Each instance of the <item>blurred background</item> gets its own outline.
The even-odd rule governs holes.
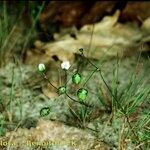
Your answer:
[[[59,1],[40,1],[36,2],[28,1],[23,1],[19,2],[13,1],[1,1],[1,48],[1,66],[8,59],[8,55],[12,56],[13,52],[20,56],[21,53],[21,58],[24,62],[26,58],[27,49],[34,47],[35,41],[39,40],[42,42],[47,42],[52,41],[56,39],[55,33],[60,33],[63,28],[70,31],[65,31],[61,34],[69,33],[71,37],[75,38],[76,34],[83,26],[87,25],[91,25],[95,23],[101,22],[105,16],[112,16],[117,10],[120,13],[116,17],[116,22],[111,21],[112,25],[104,29],[107,35],[108,30],[113,29],[113,25],[120,23],[124,24],[128,23],[130,28],[135,26],[136,30],[142,29],[143,35],[131,34],[137,37],[137,43],[144,44],[149,46],[149,37],[147,40],[147,36],[149,33],[149,19],[150,13],[149,8],[150,2],[111,2],[107,1],[103,2],[99,1],[91,2],[93,1],[84,2],[86,1],[81,2]],[[123,38],[127,38],[124,32],[128,32],[132,29],[124,28],[120,36],[123,36]],[[89,37],[92,33],[92,28],[89,32]],[[87,38],[87,46],[90,39]],[[136,45],[133,42],[131,46]],[[2,57],[7,54],[6,58]],[[119,26],[116,30],[120,30]],[[102,28],[98,31],[101,32]],[[98,46],[101,46],[101,42]],[[137,36],[142,36],[138,38]],[[145,39],[141,39],[144,37]]]

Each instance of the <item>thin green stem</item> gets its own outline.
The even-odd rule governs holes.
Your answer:
[[[94,74],[97,70],[96,68],[90,75],[82,86],[84,87]]]
[[[73,101],[81,104],[87,106],[85,107],[90,107],[90,108],[95,106],[82,102],[77,100],[73,98],[67,93],[65,93],[68,98]]]
[[[33,21],[32,27],[31,28],[29,32],[26,37],[22,50],[22,56],[24,54],[26,46],[27,46],[29,39],[31,36],[33,32],[33,28],[34,29],[37,22],[43,9],[45,5],[45,2],[43,2],[39,9],[38,13],[37,14],[37,15]]]
[[[52,86],[57,90],[58,88],[52,84],[48,78],[47,77],[45,73],[43,73],[43,77],[48,81],[48,83]]]
[[[82,50],[82,53],[81,53],[84,58],[94,67],[97,69],[99,69],[97,66],[86,57],[85,56]]]
[[[14,77],[15,75],[14,70],[14,66],[12,69],[12,78],[11,85],[12,83],[11,87],[10,96],[10,100],[8,104],[9,105],[10,113],[11,111],[12,105],[13,95],[14,81]]]
[[[90,54],[92,42],[94,31],[94,25],[93,23],[92,29],[92,33],[90,37],[90,41],[87,54],[89,57]]]
[[[67,70],[65,68],[64,72],[65,70],[65,86],[67,86]]]

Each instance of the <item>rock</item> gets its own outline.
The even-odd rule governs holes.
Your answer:
[[[96,141],[94,136],[89,133],[88,132],[74,127],[70,127],[59,122],[44,120],[40,119],[38,123],[36,127],[37,128],[31,128],[30,130],[26,129],[19,128],[15,131],[9,132],[7,132],[6,136],[0,139],[2,141],[3,139],[3,144],[1,144],[1,149],[4,149],[4,142],[7,143],[7,148],[9,147],[9,150],[19,150],[17,149],[26,150],[30,150],[47,147],[47,148],[51,148],[51,150],[63,150],[63,148],[66,150],[90,150],[91,148],[96,150],[100,150],[109,149],[104,143]],[[8,146],[8,141],[10,145]]]

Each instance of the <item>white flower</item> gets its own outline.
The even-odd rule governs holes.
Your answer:
[[[69,61],[63,61],[61,64],[61,68],[67,70],[71,67],[69,66],[71,66]]]
[[[39,64],[38,67],[39,72],[44,72],[46,68],[44,64]]]

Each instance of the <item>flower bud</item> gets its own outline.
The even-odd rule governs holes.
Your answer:
[[[38,66],[38,70],[39,72],[43,72],[47,69],[46,68],[44,64],[39,64]]]
[[[63,61],[61,64],[61,68],[67,70],[71,67],[69,66],[71,66],[69,61]]]

